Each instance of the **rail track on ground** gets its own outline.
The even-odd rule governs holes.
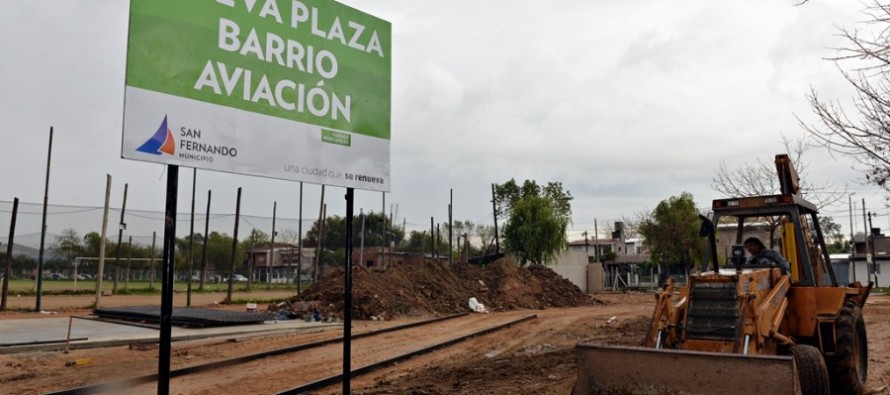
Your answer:
[[[198,364],[171,370],[169,388],[178,393],[241,393],[239,387],[249,382],[250,391],[256,391],[257,381],[262,381],[266,393],[297,394],[320,389],[341,383],[343,378],[342,344],[344,339],[338,336],[255,353]],[[504,317],[495,315],[459,314],[353,334],[352,339],[351,377],[356,377],[419,355],[443,349],[451,345],[534,319],[536,315]],[[56,391],[48,393],[71,395],[124,392],[134,394],[155,392],[159,375],[155,373]]]

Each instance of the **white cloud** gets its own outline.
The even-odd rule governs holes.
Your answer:
[[[429,216],[445,221],[450,189],[454,190],[455,218],[490,221],[490,184],[510,180],[560,181],[574,194],[575,230],[591,228],[595,217],[601,224],[653,208],[659,201],[689,190],[703,207],[715,196],[708,186],[721,159],[733,168],[757,160],[768,161],[781,150],[780,135],[803,137],[794,114],[812,120],[804,98],[810,86],[831,97],[846,98],[850,91],[832,64],[823,60],[838,43],[835,26],[850,26],[860,18],[860,4],[841,0],[810,2],[803,6],[766,0],[727,3],[702,0],[598,2],[574,0],[551,3],[535,1],[491,2],[348,0],[343,3],[393,22],[392,193],[386,196],[413,229],[428,229]],[[163,209],[163,166],[119,159],[128,4],[112,0],[27,1],[10,0],[0,3],[0,49],[6,54],[0,78],[0,116],[5,124],[0,154],[6,164],[0,173],[5,181],[0,200],[42,201],[47,129],[55,125],[51,203],[102,205],[106,172],[115,176],[115,197],[126,181],[131,186],[130,208]],[[270,216],[272,201],[279,201],[280,215],[296,217],[297,183],[217,173],[198,172],[198,207],[202,207],[207,188],[214,191],[214,211],[233,211],[236,186],[244,186],[244,213]],[[859,176],[846,158],[834,158],[814,149],[811,174],[842,184]],[[319,187],[306,185],[304,216],[317,216]],[[180,211],[189,209],[191,169],[181,169]],[[329,214],[344,215],[342,188],[328,188]],[[359,207],[380,211],[380,193],[358,192]]]

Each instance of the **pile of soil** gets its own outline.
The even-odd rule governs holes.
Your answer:
[[[469,298],[474,297],[490,311],[522,309],[542,309],[554,307],[569,307],[593,304],[598,302],[583,292],[574,284],[544,266],[518,267],[510,258],[504,258],[484,266],[433,261],[422,264],[393,264],[384,269],[357,267],[353,268],[353,319],[388,319],[404,316],[456,314],[469,311]],[[328,316],[342,316],[344,300],[344,271],[340,269],[330,273],[291,302],[306,301],[317,301],[321,314]]]

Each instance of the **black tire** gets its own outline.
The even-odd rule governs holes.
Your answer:
[[[867,336],[865,324],[861,313],[861,309],[855,301],[848,300],[838,315],[835,325],[836,337],[835,352],[833,356],[826,356],[826,363],[830,374],[832,387],[830,392],[835,395],[844,394],[860,395],[865,393],[864,385],[867,379],[868,361]]]
[[[801,392],[802,394],[811,395],[829,395],[831,390],[829,380],[828,372],[825,361],[820,351],[815,347],[807,345],[798,345],[790,347],[798,372],[798,376]]]

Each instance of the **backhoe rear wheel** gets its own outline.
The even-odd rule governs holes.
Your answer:
[[[845,394],[860,395],[864,393],[864,387],[867,377],[868,354],[866,329],[859,305],[854,300],[847,300],[839,315],[835,324],[836,338],[836,353],[832,356],[826,356],[826,362],[831,378],[831,391],[833,395]]]
[[[831,388],[829,383],[828,372],[825,362],[821,353],[816,347],[805,345],[798,345],[790,347],[798,372],[798,378],[800,385],[801,393],[808,395],[829,395]]]

